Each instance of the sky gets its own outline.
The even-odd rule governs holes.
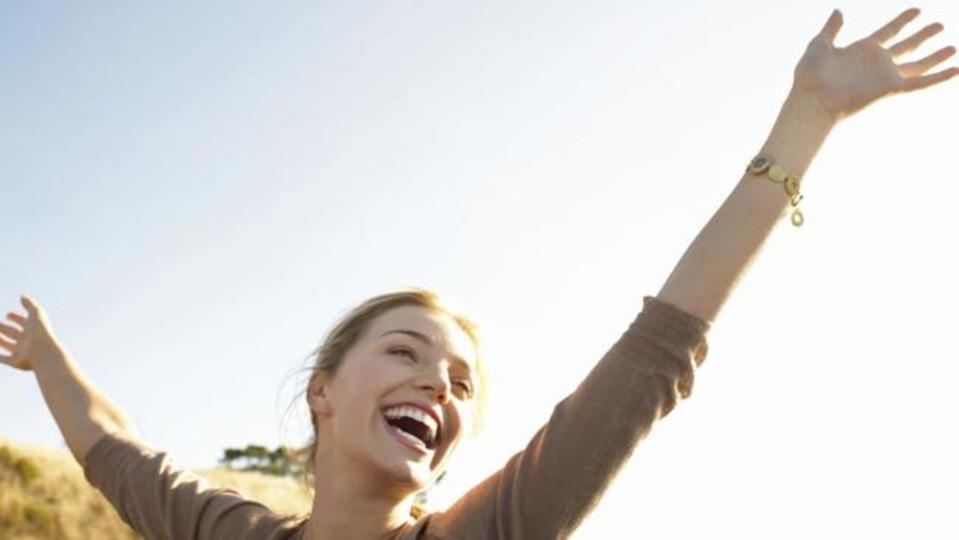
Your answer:
[[[846,18],[835,44],[842,47],[870,33],[912,5],[900,2],[504,2],[83,3],[0,3],[0,194],[6,237],[0,263],[0,311],[21,310],[18,294],[30,293],[45,307],[57,335],[95,385],[128,413],[145,439],[188,468],[213,467],[226,446],[300,444],[309,436],[308,418],[299,398],[307,356],[340,315],[370,296],[411,285],[431,288],[480,323],[491,384],[488,428],[483,437],[460,449],[430,505],[443,509],[519,451],[640,312],[644,295],[656,295],[685,250],[730,193],[770,132],[805,47],[837,6]],[[959,80],[885,99],[838,124],[803,178],[805,224],[797,230],[784,219],[711,326],[707,361],[698,370],[692,395],[656,424],[573,538],[641,537],[687,539],[733,535],[740,538],[868,537],[955,538],[956,459],[957,353],[951,338],[959,294],[955,253],[956,156]],[[0,438],[65,447],[31,373],[0,369]],[[924,11],[900,37],[938,20],[946,27],[902,63],[959,43],[959,3],[941,0],[916,4]]]

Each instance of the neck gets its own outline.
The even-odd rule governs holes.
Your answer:
[[[376,540],[388,538],[398,529],[411,522],[410,510],[415,498],[415,493],[410,493],[409,488],[388,490],[383,487],[395,484],[396,478],[390,479],[375,474],[368,465],[355,462],[335,453],[318,452],[314,464],[314,498],[311,516],[304,527],[300,540],[320,540],[350,538]]]

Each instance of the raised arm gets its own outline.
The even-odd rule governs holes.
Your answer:
[[[918,16],[920,9],[909,9],[870,35],[844,48],[836,48],[833,43],[842,24],[842,14],[836,10],[819,33],[813,38],[795,69],[793,85],[770,134],[758,153],[767,154],[787,172],[801,178],[835,124],[884,96],[925,88],[959,75],[959,68],[946,69],[929,75],[923,75],[956,52],[955,47],[945,47],[918,61],[896,65],[893,60],[917,48],[927,39],[944,28],[940,23],[929,24],[911,36],[885,48],[883,44],[892,40],[907,23]],[[746,172],[717,212],[691,244],[656,297],[713,323],[727,299],[758,254],[773,229],[792,208],[792,202],[783,185]],[[744,156],[744,166],[752,156]]]
[[[6,318],[14,324],[0,321],[0,347],[9,351],[10,355],[0,355],[0,363],[35,374],[43,396],[71,452],[81,466],[85,464],[84,457],[97,441],[107,434],[123,432],[129,437],[138,437],[132,423],[123,411],[95,388],[56,337],[45,312],[41,306],[28,296],[23,296],[20,301],[28,314],[9,312]]]
[[[635,448],[676,405],[692,393],[696,368],[704,362],[708,352],[708,323],[652,296],[644,296],[642,310],[573,392],[555,406],[549,419],[531,438],[525,448],[513,455],[502,468],[472,488],[446,511],[432,516],[427,533],[444,540],[503,540],[510,539],[541,540],[567,538],[598,503],[602,495]]]
[[[564,539],[577,528],[637,446],[678,403],[692,394],[695,372],[708,355],[707,333],[719,310],[773,228],[793,204],[784,187],[763,178],[743,177],[726,202],[693,242],[658,295],[644,297],[643,310],[572,394],[560,401],[543,427],[500,469],[467,492],[446,511],[432,516],[428,532],[442,539]],[[933,25],[887,50],[880,47],[919,13],[910,9],[869,37],[840,50],[831,45],[841,25],[841,15],[836,11],[819,34],[811,41],[795,72],[795,82],[770,136],[761,149],[790,174],[801,177],[835,123],[884,95],[927,87],[957,75],[957,69],[921,76],[956,51],[948,47],[915,63],[896,66],[891,59],[913,49],[942,27]]]
[[[144,444],[126,414],[93,386],[54,335],[46,314],[40,305],[28,296],[20,298],[28,314],[8,313],[7,318],[16,325],[0,321],[0,348],[10,351],[11,355],[0,355],[0,363],[35,373],[44,397],[73,455],[81,466],[88,481],[101,492],[117,511],[120,518],[147,539],[286,538],[291,535],[296,522],[272,512],[259,502],[247,499],[235,490],[214,487],[201,477],[176,465],[169,455]]]

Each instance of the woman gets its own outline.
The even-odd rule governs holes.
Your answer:
[[[478,484],[445,511],[425,515],[415,509],[414,496],[443,472],[451,454],[481,420],[485,386],[476,333],[469,320],[446,309],[434,294],[422,289],[405,290],[372,298],[347,314],[318,349],[306,397],[312,416],[315,439],[309,449],[315,495],[312,512],[302,519],[280,516],[230,490],[213,489],[190,472],[175,468],[166,454],[151,449],[139,437],[127,416],[92,386],[56,338],[43,308],[28,296],[20,299],[27,313],[8,313],[9,323],[0,323],[0,346],[11,353],[0,358],[8,366],[33,371],[55,419],[88,480],[105,494],[126,522],[149,538],[406,539],[562,538],[568,536],[598,502],[606,487],[642,438],[692,390],[694,371],[707,356],[706,334],[733,289],[773,229],[789,213],[794,226],[802,224],[800,178],[835,124],[884,96],[931,87],[959,74],[956,68],[926,74],[956,52],[949,46],[916,62],[897,64],[893,60],[916,48],[944,27],[933,23],[906,39],[893,40],[920,11],[909,9],[872,34],[842,49],[833,45],[843,19],[837,9],[807,47],[794,72],[794,82],[770,135],[726,201],[690,246],[657,296],[646,296],[640,313],[574,392],[557,405],[545,426],[497,472]]]

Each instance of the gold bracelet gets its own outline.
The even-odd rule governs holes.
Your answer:
[[[766,172],[770,180],[776,183],[783,185],[793,207],[797,207],[803,196],[799,193],[799,189],[801,180],[798,176],[790,175],[779,165],[774,163],[771,157],[765,154],[760,153],[746,166],[746,171],[755,175],[761,175]],[[800,227],[804,221],[804,216],[798,208],[795,208],[791,216],[791,222],[796,227]]]

